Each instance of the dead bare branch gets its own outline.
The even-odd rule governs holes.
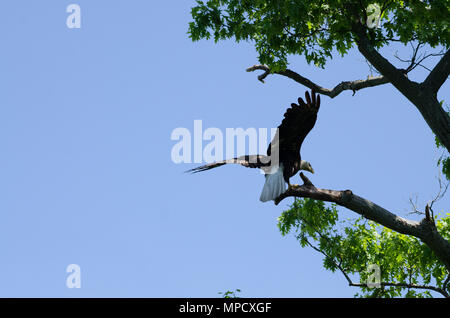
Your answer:
[[[353,91],[353,95],[359,90],[364,88],[378,86],[384,84],[389,83],[389,81],[386,77],[382,76],[378,76],[374,77],[370,76],[364,80],[344,81],[340,83],[330,90],[319,85],[306,78],[295,72],[289,69],[282,71],[271,71],[267,65],[255,65],[246,69],[247,72],[252,72],[256,70],[260,70],[265,71],[258,76],[258,80],[264,83],[265,78],[270,74],[277,74],[285,76],[292,79],[298,83],[303,85],[311,89],[314,89],[317,93],[328,96],[331,98],[333,98],[337,96],[344,91],[349,90]]]
[[[450,182],[446,182],[445,185],[442,180],[442,175],[440,171],[437,178],[438,180],[439,188],[438,192],[434,198],[430,201],[427,204],[431,212],[433,218],[434,220],[434,216],[433,205],[444,197],[448,189]]]
[[[422,63],[427,59],[433,57],[441,57],[446,53],[442,50],[438,53],[429,53],[426,51],[422,53],[419,53],[421,47],[424,43],[418,42],[416,46],[411,40],[410,45],[412,50],[411,57],[407,59],[401,58],[398,54],[398,50],[394,55],[395,58],[401,62],[409,64],[404,71],[405,73],[409,73],[419,66],[431,72],[431,70],[426,66]]]
[[[409,215],[414,214],[423,215],[424,213],[424,212],[419,210],[417,204],[418,206],[418,197],[416,193],[414,200],[413,199],[412,197],[409,198],[409,202],[412,208],[412,211],[408,213]]]

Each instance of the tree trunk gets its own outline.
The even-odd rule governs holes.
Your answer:
[[[396,68],[375,49],[368,39],[363,26],[361,25],[354,25],[354,31],[356,36],[358,49],[363,56],[405,96],[409,100],[416,106],[431,129],[450,153],[450,118],[437,99],[437,92],[446,80],[450,71],[450,50],[448,50],[444,56],[438,63],[423,83],[419,84],[408,79],[404,71]]]
[[[450,274],[450,242],[444,239],[438,232],[433,220],[428,218],[424,218],[421,222],[420,230],[417,236],[423,242],[434,252],[437,258],[443,262]]]
[[[417,92],[406,92],[405,96],[412,101],[423,117],[428,125],[432,130],[439,140],[447,149],[450,153],[450,118],[437,99],[437,96],[428,88],[422,84],[423,85],[417,85]]]

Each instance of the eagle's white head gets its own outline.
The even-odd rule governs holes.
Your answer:
[[[309,162],[302,160],[301,161],[300,166],[300,170],[304,170],[312,173],[313,174],[314,174],[314,170]]]

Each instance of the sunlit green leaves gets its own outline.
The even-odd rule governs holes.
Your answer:
[[[324,268],[335,272],[339,265],[348,275],[359,275],[361,283],[367,281],[367,269],[370,264],[377,264],[381,270],[381,281],[388,283],[419,284],[432,285],[442,288],[448,273],[444,265],[438,260],[430,249],[417,238],[401,234],[362,218],[354,220],[339,220],[337,207],[333,204],[327,206],[322,202],[309,199],[296,199],[289,210],[283,212],[278,221],[278,226],[283,236],[291,233],[296,236],[303,247],[308,246],[316,249],[324,255]],[[358,296],[369,297],[431,297],[430,293],[425,290],[416,290],[393,286],[386,286],[380,289],[370,289],[364,286]],[[438,230],[444,238],[450,239],[450,213],[437,219],[436,224]]]
[[[355,23],[366,24],[367,14],[372,12],[374,8],[381,8],[381,19],[379,27],[366,27],[368,35],[375,47],[380,48],[394,39],[405,43],[414,39],[432,46],[441,45],[446,47],[450,46],[449,11],[449,0],[409,1],[393,1],[381,2],[365,0],[361,1],[342,1],[338,0],[328,1],[304,0],[209,0],[207,1],[198,1],[191,11],[193,20],[189,25],[189,35],[193,41],[212,38],[216,41],[233,38],[237,41],[250,41],[254,43],[261,63],[267,64],[275,71],[285,68],[288,64],[287,57],[291,55],[303,55],[309,63],[322,67],[335,51],[344,56],[354,44],[355,35],[352,29]]]

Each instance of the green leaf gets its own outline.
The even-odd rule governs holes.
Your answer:
[[[431,250],[417,238],[398,233],[362,218],[340,221],[338,215],[338,210],[334,204],[326,204],[320,201],[309,199],[296,199],[289,209],[283,212],[278,219],[278,227],[283,235],[294,234],[302,247],[313,247],[321,251],[324,256],[323,261],[324,268],[333,272],[339,271],[338,264],[350,275],[359,274],[362,282],[367,280],[367,269],[370,264],[376,264],[381,268],[382,282],[399,283],[407,284],[408,282],[430,284],[441,287],[448,274],[444,265],[439,261]],[[397,287],[380,290],[373,290],[363,287],[360,292],[354,296],[363,297],[430,297],[432,296],[428,291],[407,289]],[[446,238],[450,237],[450,212],[443,217],[436,219],[436,225],[439,232]]]

